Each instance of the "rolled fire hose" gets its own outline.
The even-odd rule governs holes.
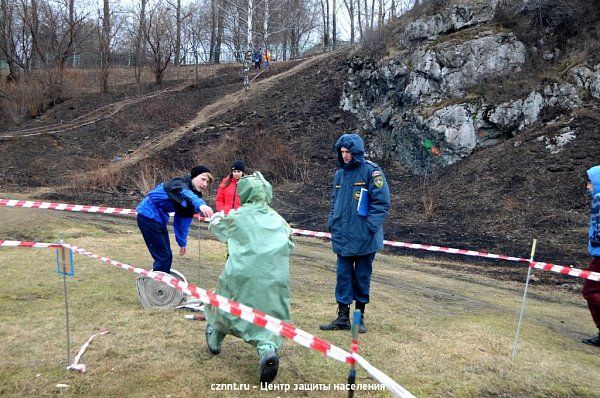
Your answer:
[[[148,277],[143,276],[138,278],[136,282],[137,292],[141,303],[144,308],[164,309],[177,307],[185,300],[186,294],[166,284]],[[187,280],[183,274],[171,268],[170,274],[178,279],[187,283]]]

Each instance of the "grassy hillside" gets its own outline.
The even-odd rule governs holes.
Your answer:
[[[472,273],[462,264],[418,259],[406,256],[380,255],[376,259],[371,301],[366,310],[368,333],[360,336],[360,354],[418,397],[544,396],[549,397],[598,397],[597,382],[600,378],[599,349],[581,344],[579,339],[595,332],[585,304],[576,291],[556,292],[544,286],[532,286],[517,358],[510,360],[523,286],[522,282],[500,281]],[[85,340],[102,328],[110,329],[110,335],[96,337],[81,360],[89,367],[85,375],[66,371],[66,344],[62,278],[55,273],[54,254],[48,249],[0,248],[2,266],[0,304],[0,396],[170,396],[175,397],[232,396],[210,388],[213,383],[248,383],[252,390],[235,396],[324,396],[322,391],[300,392],[261,391],[257,381],[257,357],[252,347],[235,338],[227,337],[220,355],[211,357],[204,346],[204,322],[184,320],[182,312],[145,310],[138,304],[133,275],[98,261],[76,255],[76,276],[67,280],[69,300],[73,356]],[[0,207],[0,239],[54,241],[62,230],[66,241],[122,262],[148,268],[151,261],[133,219]],[[327,242],[300,237],[291,260],[292,323],[346,350],[351,345],[348,332],[324,333],[317,328],[335,315],[333,292],[335,280],[334,257]],[[346,382],[348,368],[340,363],[287,341],[283,349],[278,384],[318,383],[329,385]],[[175,258],[174,267],[187,275],[191,282],[205,288],[213,288],[225,260],[225,245],[211,239],[203,228],[193,231],[188,256]],[[358,383],[375,383],[363,370],[359,370]],[[360,392],[360,396],[388,396],[382,392]],[[527,269],[522,268],[519,273],[523,281]],[[57,388],[58,382],[71,387]],[[342,391],[331,396],[346,396]]]

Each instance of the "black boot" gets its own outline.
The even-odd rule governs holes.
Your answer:
[[[349,316],[349,312],[350,310],[349,305],[341,304],[343,303],[338,303],[338,314],[337,318],[328,324],[321,325],[318,327],[322,330],[330,331],[331,330],[350,330],[351,326]]]
[[[268,351],[262,355],[259,361],[259,366],[260,370],[259,379],[260,383],[270,383],[274,380],[276,376],[278,371],[279,361],[279,357],[276,351]]]
[[[355,308],[361,312],[361,317],[360,322],[358,326],[358,332],[362,334],[367,332],[366,325],[365,327],[364,320],[364,315],[366,303],[362,303],[357,301],[356,303],[355,301]]]
[[[586,339],[582,339],[582,341],[583,343],[591,345],[600,347],[600,329],[599,332],[597,336],[590,338]]]

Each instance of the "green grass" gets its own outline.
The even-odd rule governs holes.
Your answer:
[[[85,374],[66,371],[66,346],[63,278],[55,273],[54,254],[49,249],[0,248],[2,271],[0,275],[0,396],[204,397],[209,396],[347,396],[345,391],[260,391],[256,353],[251,346],[229,335],[219,356],[208,355],[203,335],[204,323],[184,320],[182,312],[146,310],[140,307],[135,290],[135,275],[76,253],[76,277],[67,279],[71,327],[71,358],[90,336],[105,327],[111,333],[96,337],[80,361],[89,367]],[[369,332],[360,336],[360,354],[418,397],[478,397],[482,396],[527,397],[599,397],[600,349],[580,344],[580,339],[595,332],[584,301],[577,293],[532,285],[517,358],[510,360],[523,288],[523,283],[504,282],[469,273],[468,266],[445,268],[443,262],[425,261],[405,256],[378,255],[375,260],[371,303],[367,306],[366,321]],[[66,241],[102,255],[140,267],[150,268],[151,260],[133,219],[27,209],[0,208],[0,239],[54,242],[62,230]],[[296,238],[296,249],[291,261],[292,323],[346,350],[350,344],[349,332],[321,332],[317,326],[335,317],[333,291],[335,280],[335,259],[327,242],[306,238]],[[281,353],[281,366],[276,382],[282,385],[311,384],[333,385],[346,382],[348,366],[287,341]],[[213,289],[225,259],[225,245],[209,238],[204,229],[193,230],[187,257],[177,257],[173,266],[202,288]],[[210,388],[215,383],[248,383],[251,391],[221,392]],[[376,384],[363,369],[358,370],[358,383]],[[359,391],[356,396],[389,396],[385,391]],[[69,384],[69,388],[56,388],[57,383]]]

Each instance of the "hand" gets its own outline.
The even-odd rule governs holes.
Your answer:
[[[180,256],[184,256],[185,255],[187,251],[186,247],[180,247],[179,254]]]
[[[203,205],[199,207],[200,212],[206,217],[209,218],[213,216],[213,212],[212,208],[207,205]]]

